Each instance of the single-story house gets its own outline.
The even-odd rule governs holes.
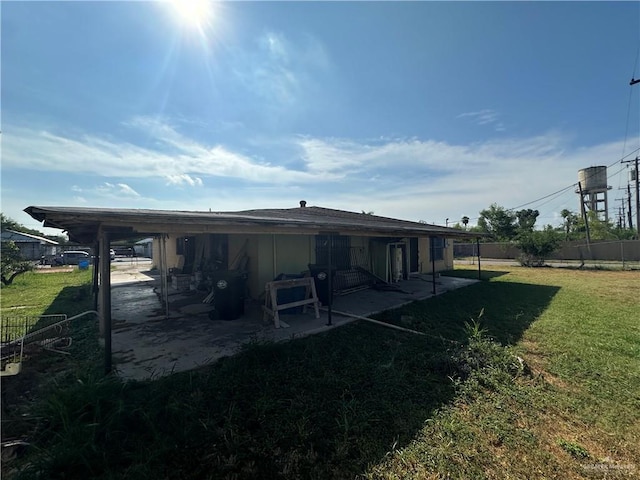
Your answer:
[[[107,233],[110,241],[143,236],[154,237],[152,252],[154,265],[178,275],[207,274],[217,270],[240,269],[247,271],[247,284],[251,297],[256,298],[264,291],[265,284],[281,274],[298,274],[309,269],[310,265],[327,265],[329,239],[332,245],[332,264],[336,272],[335,289],[352,288],[374,277],[390,283],[406,278],[413,273],[432,273],[453,268],[453,238],[475,238],[476,234],[440,226],[327,208],[308,206],[302,200],[299,207],[286,209],[263,209],[232,212],[202,212],[64,207],[28,207],[25,211],[48,227],[60,228],[68,232],[71,240],[83,243],[99,242],[101,233]]]
[[[298,207],[283,209],[261,209],[231,212],[181,211],[30,206],[24,210],[35,219],[44,222],[44,227],[59,228],[67,232],[71,241],[94,244],[100,260],[100,282],[103,286],[95,303],[99,304],[105,337],[110,329],[111,307],[109,271],[109,250],[111,241],[144,237],[153,237],[153,263],[161,272],[164,297],[171,284],[177,288],[188,288],[193,276],[205,281],[224,271],[242,272],[249,298],[257,299],[264,293],[266,284],[282,274],[305,274],[320,266],[334,272],[333,289],[347,292],[351,289],[362,288],[371,282],[394,283],[415,274],[429,274],[453,268],[453,238],[475,238],[477,234],[445,227],[366,214],[306,205],[303,200]],[[93,284],[98,285],[97,272]],[[188,281],[174,282],[181,278]]]
[[[23,257],[27,260],[39,260],[44,256],[48,256],[57,254],[60,247],[58,243],[49,239],[31,234],[9,230],[5,230],[0,233],[1,241],[13,241],[19,249]]]

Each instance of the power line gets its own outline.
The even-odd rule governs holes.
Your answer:
[[[507,209],[507,211],[512,211],[535,203],[574,188],[578,185],[578,181],[570,185],[552,193],[536,199],[514,207]],[[639,151],[640,151],[640,146],[631,152],[625,155],[621,158],[608,165],[607,168],[610,168],[616,164],[622,162],[626,158],[630,156]],[[609,178],[616,175],[627,167],[623,167],[622,169],[618,171],[613,174],[606,176]],[[594,173],[589,175],[585,180],[596,174]]]

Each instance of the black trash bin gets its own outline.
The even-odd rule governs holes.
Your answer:
[[[327,265],[309,264],[308,266],[312,277],[314,278],[314,281],[318,298],[323,305],[328,305],[329,301],[329,277],[328,279],[329,266]],[[336,266],[331,266],[332,278],[332,286],[335,286]]]
[[[215,308],[209,315],[211,319],[235,320],[244,314],[244,298],[246,277],[243,272],[233,271],[216,271],[211,276],[214,296],[213,305]]]

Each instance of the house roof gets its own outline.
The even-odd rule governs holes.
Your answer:
[[[38,243],[43,244],[58,245],[58,242],[39,236],[34,235],[22,232],[11,230],[5,230],[0,233],[2,241],[13,241],[17,243]]]
[[[311,206],[285,209],[263,209],[228,212],[178,211],[138,209],[117,209],[74,207],[52,207],[30,206],[24,210],[35,219],[44,222],[44,226],[63,229],[69,233],[70,239],[80,242],[90,242],[96,240],[100,227],[109,232],[112,239],[148,236],[171,232],[186,234],[205,233],[299,233],[314,234],[331,232],[355,235],[384,236],[437,236],[468,238],[476,238],[478,234],[440,226],[366,214]]]

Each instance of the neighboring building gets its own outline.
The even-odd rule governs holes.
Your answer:
[[[331,263],[337,271],[334,287],[339,290],[345,290],[365,284],[375,278],[390,282],[403,280],[413,273],[432,273],[453,268],[453,238],[475,238],[477,234],[434,225],[319,207],[306,207],[304,200],[296,209],[264,209],[233,212],[200,212],[60,207],[28,207],[25,211],[48,227],[64,228],[72,241],[87,243],[97,242],[101,232],[107,232],[111,241],[147,236],[154,238],[152,257],[155,265],[164,272],[200,273],[204,275],[217,270],[238,269],[246,271],[247,284],[251,296],[256,299],[264,290],[265,284],[281,274],[299,274],[318,264],[325,265],[329,260],[328,244],[332,240]]]
[[[134,250],[136,257],[140,257],[153,258],[153,247],[154,239],[151,237],[137,241],[134,245]]]
[[[31,234],[9,230],[0,232],[1,242],[12,241],[16,244],[24,258],[28,260],[39,260],[44,256],[49,256],[56,255],[60,248],[58,243],[49,239]]]

